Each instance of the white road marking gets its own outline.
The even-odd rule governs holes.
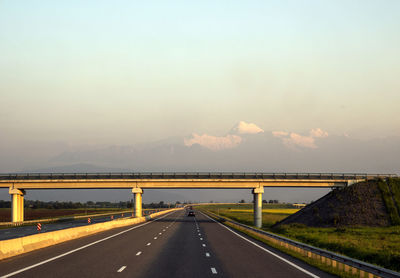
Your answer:
[[[200,232],[198,235],[201,236]]]
[[[217,274],[217,272],[215,268],[211,267],[211,270],[212,274]]]
[[[210,253],[207,252],[205,253],[206,257],[210,257]]]
[[[117,272],[122,272],[126,267],[127,266],[123,266],[119,269],[118,270]]]
[[[143,252],[139,251],[137,254],[136,252],[136,256],[138,256]]]
[[[164,232],[167,230],[163,229]]]
[[[159,234],[160,235],[162,235],[161,231]]]
[[[206,244],[202,244],[203,247],[206,247]]]
[[[158,237],[154,237],[155,241],[157,238]]]
[[[208,218],[217,223],[234,234],[241,238],[257,247],[266,252],[285,262],[299,270],[307,274],[312,277],[317,278],[319,278],[320,277],[304,269],[297,265],[278,255],[263,247],[252,241],[237,233],[231,229],[223,225],[207,215],[203,213],[201,214],[205,215]]]
[[[200,238],[200,240],[203,240],[203,238]]]
[[[151,245],[150,241],[148,244],[147,242],[147,246],[150,246]]]
[[[93,242],[80,247],[69,251],[59,255],[51,258],[32,265],[24,268],[5,275],[0,278],[7,278],[15,275],[28,270],[47,263],[55,260],[68,255],[96,244],[107,240],[135,229],[149,224],[153,222],[166,217],[175,212],[171,212],[161,217],[142,224],[136,226],[120,232],[102,239]]]

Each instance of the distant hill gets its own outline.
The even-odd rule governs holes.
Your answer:
[[[103,172],[127,172],[128,170],[120,168],[104,167],[98,166],[93,164],[83,163],[79,163],[75,164],[61,166],[58,166],[46,168],[38,169],[28,169],[20,172],[39,173],[87,173],[92,172],[90,173]],[[129,171],[132,172],[132,170]]]
[[[359,226],[385,226],[400,225],[400,178],[391,178],[383,180],[379,179],[362,182],[343,188],[335,189],[326,195],[278,223],[273,226],[276,227],[281,225],[297,223],[315,227]]]

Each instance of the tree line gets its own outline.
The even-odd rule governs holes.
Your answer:
[[[81,202],[70,202],[72,201],[67,202],[51,201],[45,202],[47,201],[42,201],[24,200],[24,208],[39,209],[43,208],[48,209],[69,209],[92,208],[132,208],[133,206],[132,201],[109,202],[105,201],[96,201],[98,202],[88,201],[83,203]],[[166,203],[162,201],[158,203],[151,203],[142,205],[143,208],[162,208],[175,207],[176,204],[180,204],[180,202],[173,203]],[[0,200],[0,208],[11,208],[12,202],[8,201]]]

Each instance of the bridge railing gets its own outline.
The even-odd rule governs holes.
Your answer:
[[[0,180],[52,180],[75,179],[257,179],[261,180],[268,179],[300,179],[343,180],[354,180],[380,178],[397,177],[397,174],[380,174],[358,173],[285,173],[233,172],[123,172],[119,173],[113,172],[108,173],[103,172],[99,173],[8,173],[0,174]]]

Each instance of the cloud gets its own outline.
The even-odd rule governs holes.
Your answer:
[[[328,136],[328,133],[324,131],[319,128],[315,128],[317,129],[311,129],[310,133],[310,137],[319,138],[323,138]]]
[[[315,128],[317,129],[311,129],[311,130],[308,136],[298,134],[293,132],[289,133],[284,131],[273,131],[272,133],[274,137],[281,138],[284,145],[291,148],[301,147],[314,149],[319,147],[315,144],[315,138],[324,138],[328,136],[328,133],[319,128]]]
[[[260,133],[265,131],[253,123],[248,123],[241,121],[234,126],[229,134],[225,136],[215,136],[206,134],[200,135],[196,133],[192,133],[192,138],[187,139],[186,137],[184,140],[184,145],[189,147],[195,144],[198,144],[211,150],[216,151],[226,149],[231,149],[236,147],[243,142],[244,139],[238,135],[245,134],[255,134]]]
[[[317,148],[317,146],[315,144],[315,140],[313,137],[309,136],[303,136],[296,133],[291,133],[289,137],[283,138],[283,142],[286,146],[290,147],[301,146],[299,147],[310,148]]]
[[[243,121],[241,121],[231,130],[235,133],[240,134],[255,134],[264,132],[265,131],[256,125],[257,124],[251,123],[247,123]]]
[[[280,131],[273,131],[272,133],[274,137],[285,137],[289,135],[289,134],[288,132]]]
[[[228,135],[223,137],[219,137],[205,134],[201,135],[194,133],[193,132],[192,137],[193,138],[188,139],[184,138],[184,144],[189,147],[195,144],[198,144],[211,150],[216,151],[225,149],[229,149],[237,147],[242,141],[241,137],[237,135]]]

